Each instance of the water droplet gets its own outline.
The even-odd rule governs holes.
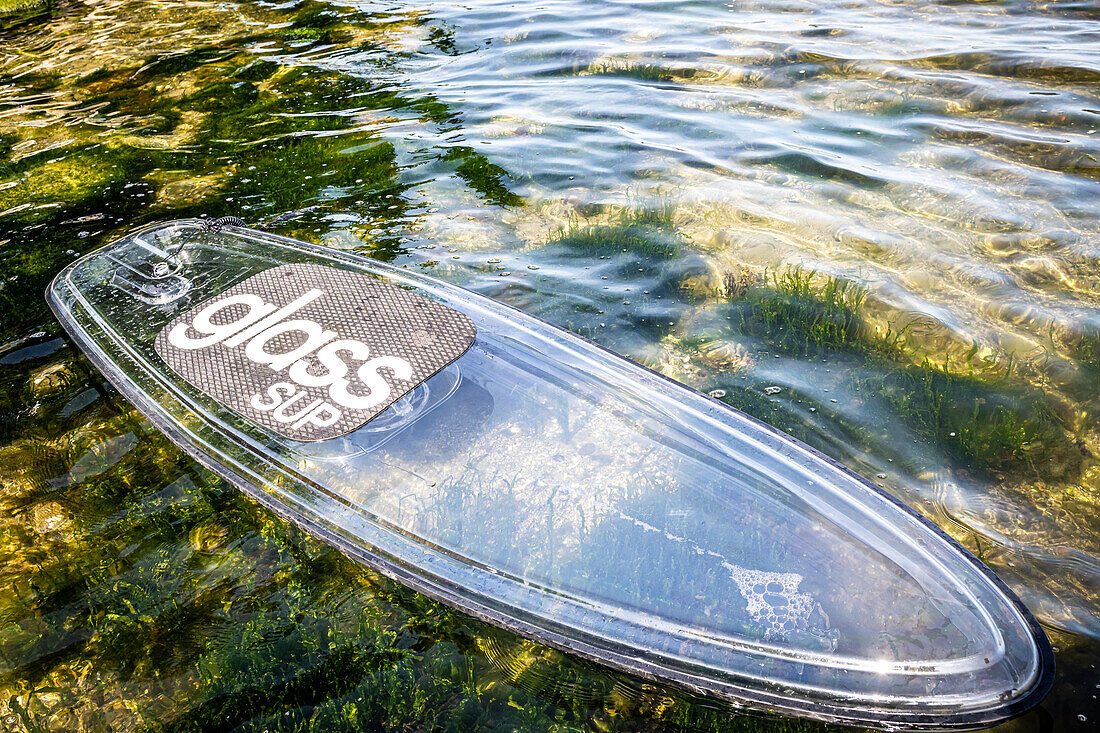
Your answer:
[[[726,391],[722,389],[715,389],[708,392],[708,395],[714,398],[719,399],[726,396]]]
[[[764,391],[766,395],[774,395],[779,393],[783,390],[777,386],[766,387]]]

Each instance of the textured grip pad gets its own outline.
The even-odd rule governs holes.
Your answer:
[[[188,383],[261,426],[286,438],[311,442],[343,436],[364,425],[398,399],[462,355],[472,345],[477,331],[471,320],[462,313],[375,278],[318,265],[294,264],[276,267],[253,276],[206,301],[169,323],[159,334],[154,345],[159,356]]]

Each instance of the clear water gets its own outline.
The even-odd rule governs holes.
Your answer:
[[[194,215],[235,214],[276,231],[425,270],[540,315],[767,420],[871,477],[922,511],[992,566],[1042,620],[1058,650],[1059,680],[1045,704],[1005,730],[1088,730],[1100,717],[1100,522],[1100,181],[1100,6],[1094,3],[705,2],[488,4],[169,3],[110,0],[84,4],[0,3],[0,535],[0,723],[12,730],[471,730],[735,730],[816,728],[815,724],[738,718],[726,707],[602,670],[485,626],[376,577],[293,531],[184,458],[110,389],[63,339],[41,296],[49,277],[74,257],[143,222]]]

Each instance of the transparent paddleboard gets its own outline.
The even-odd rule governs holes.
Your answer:
[[[773,428],[535,318],[458,287],[357,256],[237,227],[211,230],[195,220],[146,228],[83,258],[58,275],[46,295],[64,327],[119,390],[186,451],[264,504],[355,558],[424,593],[516,632],[627,671],[726,698],[738,706],[878,727],[979,728],[1023,712],[1045,696],[1053,677],[1052,649],[1035,620],[992,573],[927,521],[859,477]],[[416,361],[438,333],[439,314],[449,314],[458,341],[415,380],[394,359]],[[171,361],[163,343],[178,326],[177,342],[200,350],[221,385],[216,389]],[[291,307],[315,288],[310,271],[326,282],[361,282],[345,291],[339,318],[320,295],[309,312]],[[371,319],[388,297],[435,315],[406,329]],[[374,407],[341,423],[319,405],[342,409],[334,396]],[[239,295],[289,265],[286,287]],[[362,289],[363,322],[347,317]],[[258,415],[281,407],[281,425]],[[236,402],[232,390],[254,390]]]

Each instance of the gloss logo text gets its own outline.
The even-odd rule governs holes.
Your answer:
[[[230,349],[242,348],[245,358],[286,375],[286,379],[272,384],[263,392],[251,396],[249,403],[254,409],[271,413],[274,419],[298,429],[306,427],[325,428],[340,420],[344,409],[368,410],[386,402],[392,389],[380,370],[386,370],[395,381],[412,381],[413,369],[409,362],[397,356],[372,356],[367,343],[344,337],[312,320],[291,316],[326,293],[315,287],[281,308],[254,294],[238,293],[211,304],[197,313],[191,323],[179,323],[168,332],[167,341],[182,350],[205,349],[219,344]],[[273,341],[295,335],[296,346],[286,351],[269,351]],[[233,307],[248,311],[230,322],[214,323],[217,315]],[[307,388],[327,388],[327,398],[311,398]],[[311,370],[315,360],[324,371],[319,374]]]

